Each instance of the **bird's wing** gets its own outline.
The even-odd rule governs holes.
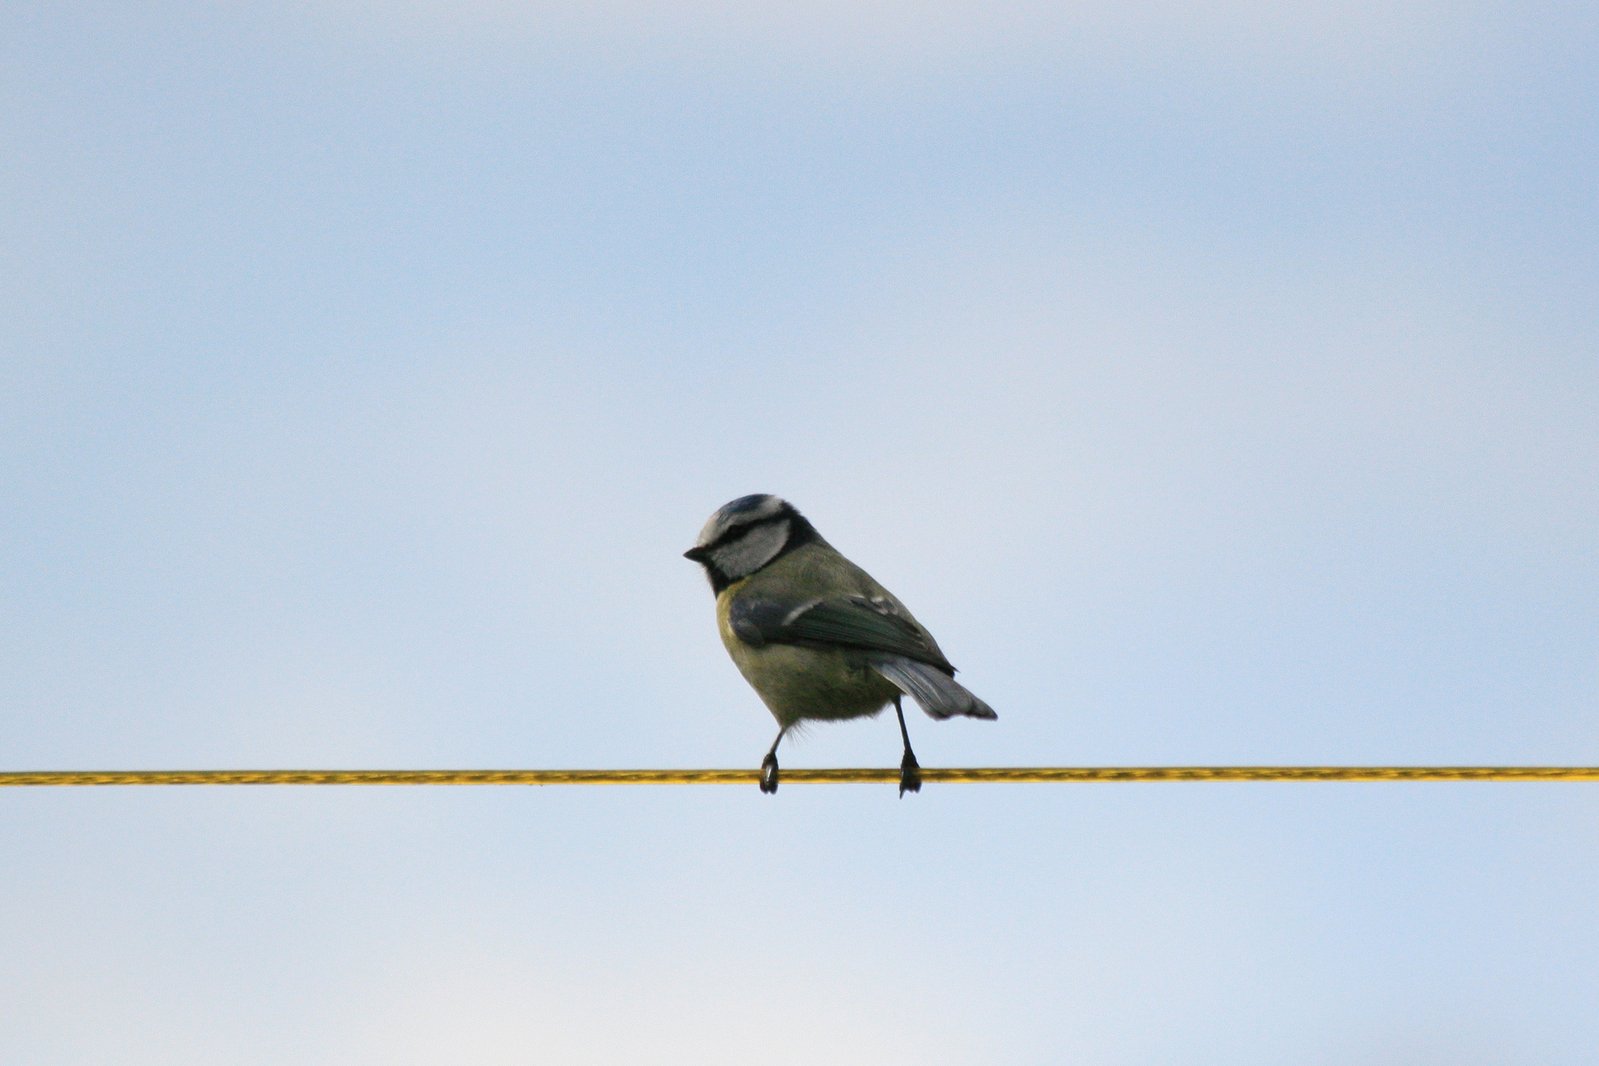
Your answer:
[[[894,601],[883,596],[854,596],[787,601],[757,597],[740,597],[729,611],[729,623],[740,640],[754,647],[777,643],[822,647],[844,647],[902,656],[952,674],[954,670],[927,632]]]

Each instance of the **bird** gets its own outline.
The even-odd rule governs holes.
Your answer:
[[[791,729],[804,722],[876,716],[892,702],[904,744],[898,795],[920,791],[920,768],[912,750],[900,700],[908,694],[935,720],[958,716],[993,720],[997,713],[953,678],[956,672],[931,635],[892,593],[831,546],[790,502],[771,494],[751,494],[734,499],[713,513],[685,557],[703,566],[715,596],[718,630],[731,659],[779,723],[779,731],[761,765],[760,790],[775,794],[779,783],[778,746]]]

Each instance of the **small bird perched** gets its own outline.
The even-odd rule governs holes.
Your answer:
[[[904,742],[899,794],[920,789],[919,766],[911,749],[901,705],[901,694],[911,695],[930,717],[941,720],[956,715],[995,720],[996,712],[952,678],[955,671],[930,634],[891,593],[829,545],[791,504],[773,495],[757,494],[735,499],[712,514],[686,557],[704,566],[715,596],[719,633],[736,666],[779,721],[780,729],[761,766],[761,791],[774,794],[778,785],[777,747],[790,728],[805,720],[839,720],[875,715],[892,701]]]

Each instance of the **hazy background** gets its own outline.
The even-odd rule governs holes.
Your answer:
[[[0,768],[756,767],[775,727],[719,647],[703,575],[679,556],[714,507],[749,491],[783,493],[927,621],[998,723],[910,721],[923,765],[1222,763],[1599,763],[1599,17],[1591,4],[1088,4],[304,3],[276,4],[7,4],[0,27]],[[22,1064],[589,1062],[1587,1064],[1599,1042],[1599,785],[1071,785],[786,787],[773,799],[749,788],[8,790],[0,796],[0,1061]],[[785,748],[785,766],[896,765],[892,718],[817,729]]]

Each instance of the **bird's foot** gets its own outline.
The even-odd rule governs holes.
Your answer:
[[[906,792],[919,792],[922,782],[919,764],[914,755],[907,749],[902,760],[899,793],[901,799]]]
[[[760,789],[763,794],[774,794],[777,790],[779,782],[779,768],[775,753],[768,753],[761,763]]]

